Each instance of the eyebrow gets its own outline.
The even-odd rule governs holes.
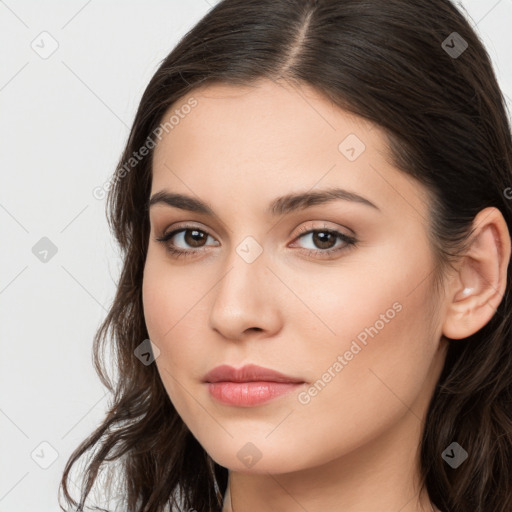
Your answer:
[[[344,200],[364,205],[380,211],[380,208],[369,200],[353,192],[340,188],[331,188],[322,190],[290,194],[276,198],[272,201],[267,210],[268,215],[277,216],[287,214],[296,211],[304,210],[314,206],[338,200]],[[158,204],[163,204],[180,209],[212,216],[216,216],[212,208],[207,204],[193,197],[182,194],[172,193],[162,190],[154,194],[148,203],[148,207]]]

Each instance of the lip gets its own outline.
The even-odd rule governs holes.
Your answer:
[[[207,385],[210,395],[219,402],[230,405],[244,407],[250,407],[264,403],[286,394],[296,389],[306,382],[301,379],[289,376],[271,369],[250,364],[237,369],[227,365],[217,366],[205,375],[204,381]]]
[[[292,377],[271,369],[252,364],[248,364],[238,369],[228,365],[221,365],[216,367],[206,374],[204,378],[204,382],[212,383],[221,382],[251,382],[262,381],[288,383],[304,383],[302,379]]]

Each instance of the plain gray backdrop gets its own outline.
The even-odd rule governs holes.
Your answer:
[[[59,512],[57,492],[64,465],[72,451],[102,420],[109,398],[92,365],[92,339],[113,298],[120,265],[119,253],[106,224],[105,201],[92,192],[108,181],[117,164],[143,90],[159,64],[181,38],[216,2],[212,0],[122,1],[81,0],[48,2],[0,0],[0,46],[2,54],[0,70],[0,165],[1,173],[0,202],[1,255],[0,288],[0,512]],[[466,9],[466,15],[482,38],[492,58],[499,81],[512,109],[512,0],[467,0],[457,3]]]

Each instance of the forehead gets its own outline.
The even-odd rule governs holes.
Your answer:
[[[188,113],[180,116],[180,120],[169,131],[174,137],[168,137],[169,146],[183,148],[185,143],[189,150],[217,144],[220,151],[229,149],[232,156],[254,154],[263,159],[271,150],[273,159],[287,153],[291,161],[294,155],[301,156],[314,150],[333,149],[338,153],[338,145],[347,134],[353,133],[374,149],[386,152],[385,139],[378,132],[368,140],[375,126],[361,118],[342,110],[325,97],[307,85],[296,87],[266,80],[261,80],[251,85],[241,86],[219,83],[202,86],[174,104],[164,116],[164,121],[193,100],[197,103]],[[156,153],[165,145],[161,144]]]
[[[341,109],[327,98],[309,86],[293,87],[268,80],[262,80],[250,86],[239,86],[218,83],[200,87],[175,103],[163,117],[162,123],[174,115],[175,122],[158,143],[154,153],[152,193],[164,189],[190,193],[222,202],[228,197],[232,200],[237,196],[270,201],[272,197],[293,191],[325,186],[341,186],[367,196],[384,210],[391,205],[397,212],[413,209],[425,218],[428,201],[426,189],[414,179],[391,165],[385,135],[378,126],[360,117]]]

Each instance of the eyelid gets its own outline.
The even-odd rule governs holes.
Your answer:
[[[308,227],[304,226],[299,227],[297,235],[293,238],[297,238],[300,236],[311,232],[324,230],[327,231],[334,231],[339,232],[345,236],[351,238],[355,238],[355,232],[348,228],[344,228],[351,233],[345,233],[341,231],[341,227],[337,226],[335,227],[327,225],[327,221],[315,221],[318,222],[323,222],[323,224],[319,226],[312,225]],[[310,222],[315,222],[314,220]]]
[[[204,226],[204,225],[183,221],[176,224],[172,224],[172,229],[166,228],[163,231],[161,236],[164,237],[168,236],[170,233],[182,230],[189,229],[191,230],[196,229],[204,232],[214,238],[218,238],[211,233],[211,229]]]

